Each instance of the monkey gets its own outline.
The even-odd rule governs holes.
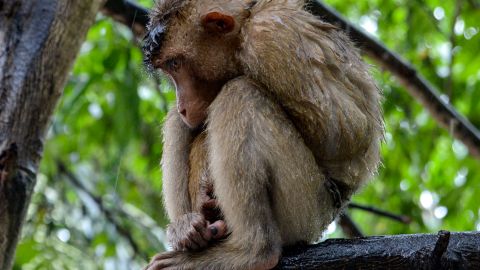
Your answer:
[[[284,246],[317,241],[325,229],[342,210],[353,194],[358,190],[376,173],[380,160],[379,150],[383,135],[383,121],[380,106],[381,93],[369,72],[369,66],[362,61],[357,50],[347,36],[336,27],[323,21],[306,12],[304,0],[157,0],[151,14],[151,20],[143,48],[146,66],[153,70],[160,70],[169,77],[175,86],[177,105],[168,113],[164,126],[164,150],[162,160],[164,204],[171,223],[169,228],[179,228],[172,242],[188,240],[195,243],[156,255],[145,269],[271,269],[278,263]],[[191,170],[205,171],[212,186],[214,201],[221,214],[212,220],[225,229],[220,239],[213,239],[204,215],[198,215],[197,195],[202,186],[191,182],[199,175]],[[193,159],[197,140],[204,141],[203,158]],[[194,222],[190,217],[195,214],[202,222]],[[200,133],[205,138],[197,139]]]

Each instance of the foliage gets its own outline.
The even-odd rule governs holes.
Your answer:
[[[63,97],[55,114],[46,145],[37,185],[15,261],[15,269],[139,269],[148,256],[165,249],[164,227],[167,223],[162,204],[160,158],[162,150],[161,125],[167,110],[173,103],[175,97],[171,87],[164,78],[148,75],[142,67],[140,50],[129,29],[100,16],[91,30],[77,60]],[[480,210],[477,197],[480,193],[480,170],[477,160],[470,157],[465,146],[451,138],[447,131],[440,128],[421,106],[386,72],[378,70],[375,75],[385,95],[384,108],[387,133],[383,150],[383,165],[377,178],[358,195],[354,197],[354,201],[412,217],[412,224],[405,225],[358,210],[352,210],[353,218],[367,235],[433,232],[442,229],[457,231],[480,230]],[[476,1],[398,0],[370,0],[366,1],[328,0],[330,4],[351,20],[382,40],[387,46],[412,62],[425,77],[441,90],[444,98],[449,100],[479,128],[480,124],[480,37],[480,9]],[[332,225],[328,233],[330,237],[342,236],[341,231]],[[148,5],[152,1],[141,1]]]

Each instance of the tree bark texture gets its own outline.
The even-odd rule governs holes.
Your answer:
[[[480,232],[472,233],[452,233],[445,231],[440,231],[437,235],[431,234],[383,236],[353,239],[331,239],[314,246],[302,247],[294,247],[286,250],[279,264],[275,269],[300,269],[304,270],[315,269],[393,269],[429,269],[433,270],[452,269],[458,270],[465,269],[480,269]]]
[[[12,264],[21,229],[36,180],[36,174],[42,154],[45,136],[49,126],[51,116],[62,92],[70,69],[89,28],[93,24],[96,15],[103,2],[102,0],[0,0],[0,270],[10,269]]]

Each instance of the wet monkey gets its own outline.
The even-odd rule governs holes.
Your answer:
[[[278,263],[283,246],[315,241],[335,218],[352,195],[375,174],[379,161],[379,148],[383,133],[379,91],[357,51],[345,35],[334,26],[322,21],[305,11],[303,0],[157,0],[144,46],[145,63],[153,69],[159,69],[170,77],[176,88],[177,106],[169,112],[164,126],[163,187],[165,206],[171,222],[167,234],[174,250],[156,255],[146,269],[271,269]]]

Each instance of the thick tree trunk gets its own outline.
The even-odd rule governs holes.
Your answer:
[[[34,186],[37,169],[42,153],[44,140],[54,108],[61,94],[71,66],[86,35],[87,31],[94,21],[95,16],[103,1],[99,0],[0,0],[0,270],[10,269],[13,261],[16,246]]]

